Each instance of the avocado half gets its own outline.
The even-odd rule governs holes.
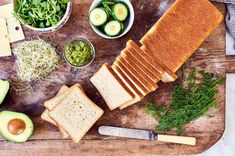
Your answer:
[[[9,111],[3,111],[1,112],[0,113],[0,134],[7,140],[18,143],[22,143],[28,140],[31,135],[32,135],[34,127],[32,120],[26,115],[22,113],[15,112]]]
[[[4,100],[7,94],[10,87],[10,85],[8,81],[0,80],[0,103],[1,105]]]

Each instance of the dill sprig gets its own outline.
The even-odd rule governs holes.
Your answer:
[[[206,114],[211,107],[215,107],[220,97],[218,94],[218,87],[224,83],[224,78],[215,75],[211,73],[207,73],[203,71],[198,71],[200,72],[192,71],[186,81],[186,87],[183,82],[175,89],[171,96],[171,99],[168,105],[160,105],[153,102],[147,102],[146,105],[145,112],[149,114],[157,120],[159,120],[159,124],[155,127],[157,131],[170,131],[173,127],[177,129],[178,134],[182,134],[184,131],[184,125]],[[202,77],[199,83],[195,83],[198,81],[197,73]]]

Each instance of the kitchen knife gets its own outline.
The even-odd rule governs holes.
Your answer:
[[[176,136],[170,135],[166,135],[156,134],[152,131],[136,129],[124,128],[108,126],[100,126],[98,130],[99,134],[104,135],[121,137],[139,139],[150,140],[154,140],[166,142],[176,143],[180,144],[195,145],[196,143],[196,138],[194,137]]]

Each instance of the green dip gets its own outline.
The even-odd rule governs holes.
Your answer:
[[[69,63],[74,66],[78,67],[82,67],[88,64],[90,61],[92,57],[92,49],[90,45],[90,44],[85,41],[79,40],[75,40],[66,45],[65,50],[65,56]]]

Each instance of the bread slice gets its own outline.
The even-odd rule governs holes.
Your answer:
[[[47,109],[42,113],[41,118],[46,121],[58,127],[62,134],[63,138],[68,138],[69,136],[67,132],[59,125],[52,119],[50,118],[49,114],[49,110],[52,110],[55,106],[59,104],[59,102],[63,99],[61,98],[64,97],[68,94],[69,91],[69,87],[68,87],[64,85],[63,85],[59,91],[57,95],[57,96],[52,99],[49,100],[49,103],[47,100],[45,103],[49,104],[49,109]],[[84,91],[81,85],[77,83],[78,84],[76,84],[70,88],[71,89],[73,87],[78,87],[83,93]],[[60,99],[61,99],[61,100],[58,100]]]
[[[116,74],[112,69],[109,64],[105,63],[106,64],[103,64],[101,68],[92,76],[90,80],[99,92],[105,101],[108,106],[110,110],[113,110],[132,100],[133,100],[134,96],[133,94],[126,86]]]
[[[54,120],[51,119],[49,115],[49,111],[46,109],[41,115],[41,119],[48,122],[53,125],[56,126],[57,126],[57,125]]]
[[[150,91],[145,88],[143,84],[130,73],[126,67],[122,65],[120,61],[116,60],[115,59],[114,65],[116,65],[125,75],[135,86],[141,93],[143,96],[147,95]]]
[[[49,111],[46,109],[41,115],[41,119],[46,121],[57,127],[58,127],[58,128],[62,134],[62,138],[67,139],[65,138],[69,138],[69,136],[67,132],[59,125],[52,119],[51,118],[49,115]]]
[[[69,92],[65,98],[51,111],[50,112],[50,117],[54,120],[62,127],[63,127],[70,136],[75,143],[78,143],[81,139],[95,123],[102,115],[104,113],[102,109],[100,108],[89,99],[81,90],[76,87],[73,87]]]
[[[141,93],[135,86],[126,76],[121,70],[120,68],[119,70],[119,67],[115,65],[112,65],[112,68],[114,71],[121,79],[124,83],[131,91],[134,95],[134,99],[129,102],[126,103],[119,107],[121,109],[123,109],[140,101],[145,97],[141,94]]]
[[[168,82],[172,82],[174,81],[179,77],[173,72],[164,64],[157,58],[154,58],[155,63],[157,63],[163,68],[165,72],[162,73],[162,82],[166,83]],[[142,45],[141,47],[142,51],[148,55],[152,56],[151,55],[151,50],[149,50],[146,46]]]
[[[65,140],[65,138],[69,138],[69,136],[65,130],[63,128],[56,124],[56,122],[52,119],[50,118],[48,109],[46,109],[41,115],[41,119],[50,123],[55,126],[57,126],[62,134],[62,136]],[[57,94],[57,96],[62,93],[68,89],[69,89],[67,86],[63,85]]]
[[[144,66],[141,62],[142,61],[140,61],[131,55],[129,51],[127,50],[129,49],[130,51],[130,48],[127,49],[126,47],[125,50],[124,48],[121,52],[121,55],[124,59],[127,58],[132,62],[134,63],[132,64],[141,70],[146,76],[148,76],[152,81],[152,82],[156,83],[160,80],[159,76],[159,72],[158,75],[154,75],[149,69],[148,66]]]
[[[209,35],[219,24],[222,20],[223,16],[217,8],[207,0],[177,0],[167,11],[156,23],[147,33],[140,41],[143,45],[147,46],[159,60],[169,68],[172,72],[176,72],[180,67],[193,53],[203,42]]]
[[[44,105],[48,110],[52,110],[58,103],[60,103],[61,100],[68,94],[69,90],[67,86],[66,85],[67,89],[68,90],[66,90],[62,93],[59,94],[53,98],[48,100],[44,103]],[[80,84],[76,83],[78,84],[76,84],[73,86],[71,87],[79,87],[84,93],[83,89]]]
[[[115,58],[117,59],[116,60],[120,61],[121,64],[126,67],[127,70],[137,79],[142,83],[145,87],[146,88],[151,92],[156,90],[159,87],[155,84],[154,86],[153,83],[148,81],[150,79],[145,75],[141,73],[143,72],[138,72],[138,70],[136,67],[135,69],[131,66],[131,62],[126,61],[126,59],[125,59],[120,56],[119,56]]]

